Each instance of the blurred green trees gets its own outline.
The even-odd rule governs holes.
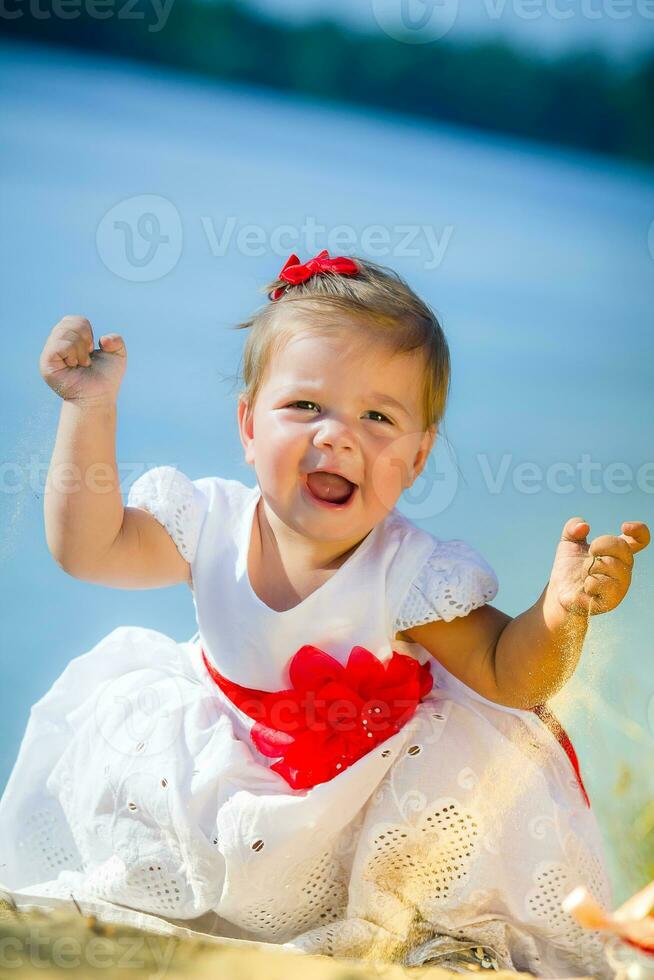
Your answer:
[[[103,10],[114,13],[100,20],[87,0],[79,0],[79,16],[68,19],[30,15],[29,0],[7,0],[7,7],[22,12],[20,16],[0,19],[2,33],[61,43],[151,61],[220,78],[250,82],[330,100],[351,102],[608,154],[620,155],[644,162],[654,161],[654,51],[625,68],[596,53],[583,51],[555,58],[529,54],[505,43],[456,43],[445,39],[422,45],[403,44],[383,34],[349,33],[346,29],[322,20],[302,25],[291,25],[266,18],[234,0],[172,0],[168,19],[156,16],[152,0],[105,0]],[[38,0],[40,11],[47,11],[55,0]]]

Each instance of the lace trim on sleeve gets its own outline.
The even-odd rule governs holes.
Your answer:
[[[170,466],[163,466],[150,469],[135,481],[129,489],[127,505],[147,510],[162,524],[171,536],[183,558],[189,563],[193,561],[197,549],[201,527],[207,503],[205,496],[186,475]]]
[[[465,616],[474,609],[490,601],[497,593],[499,585],[495,573],[478,552],[463,540],[439,541],[431,554],[412,583],[402,603],[395,622],[395,630],[398,632],[436,620],[450,621],[457,617]]]

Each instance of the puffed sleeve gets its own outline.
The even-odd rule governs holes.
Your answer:
[[[147,510],[164,526],[172,538],[183,558],[190,563],[194,559],[198,544],[200,532],[208,504],[207,497],[196,484],[203,481],[192,482],[185,474],[171,466],[160,466],[147,471],[132,484],[128,493],[127,505]]]
[[[436,620],[450,621],[457,617],[465,616],[474,609],[490,601],[498,592],[498,580],[493,570],[477,551],[463,540],[438,540],[412,581],[401,603],[395,619],[395,630],[399,632]]]

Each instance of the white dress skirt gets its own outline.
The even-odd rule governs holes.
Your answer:
[[[423,616],[450,619],[486,602],[497,588],[488,565],[464,542],[439,542],[397,514],[376,528],[323,586],[285,614],[272,611],[251,590],[245,558],[257,492],[233,481],[208,478],[194,484],[202,510],[201,534],[196,524],[191,554],[198,633],[185,643],[143,626],[120,626],[70,663],[32,710],[15,766],[0,804],[0,883],[20,895],[111,902],[128,920],[139,911],[221,935],[285,945],[311,953],[378,958],[417,966],[433,958],[443,935],[489,948],[497,965],[545,977],[610,976],[598,933],[583,932],[561,907],[562,898],[583,882],[606,907],[612,905],[600,835],[569,751],[536,713],[497,706],[467,688],[417,645],[394,641],[395,631]],[[293,789],[252,742],[252,719],[233,703],[210,676],[202,652],[233,682],[273,692],[288,688],[287,661],[303,642],[314,644],[344,665],[357,642],[382,660],[393,651],[427,664],[434,684],[404,726],[333,777],[306,789]],[[198,518],[178,501],[172,530]],[[150,504],[164,524],[168,516]]]

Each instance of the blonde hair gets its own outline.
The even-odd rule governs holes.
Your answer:
[[[269,295],[277,287],[286,287],[279,300],[269,302],[233,329],[250,329],[242,356],[244,389],[239,393],[246,398],[251,413],[271,360],[291,335],[315,329],[317,333],[344,331],[343,314],[361,330],[360,343],[378,342],[395,354],[417,350],[423,353],[422,419],[424,430],[439,426],[444,414],[450,385],[450,359],[448,345],[437,316],[414,292],[400,275],[388,268],[355,256],[349,256],[360,267],[356,275],[319,273],[299,284],[292,285],[279,278],[262,288]],[[284,313],[307,314],[299,330]],[[341,313],[340,321],[334,318],[334,313]]]

